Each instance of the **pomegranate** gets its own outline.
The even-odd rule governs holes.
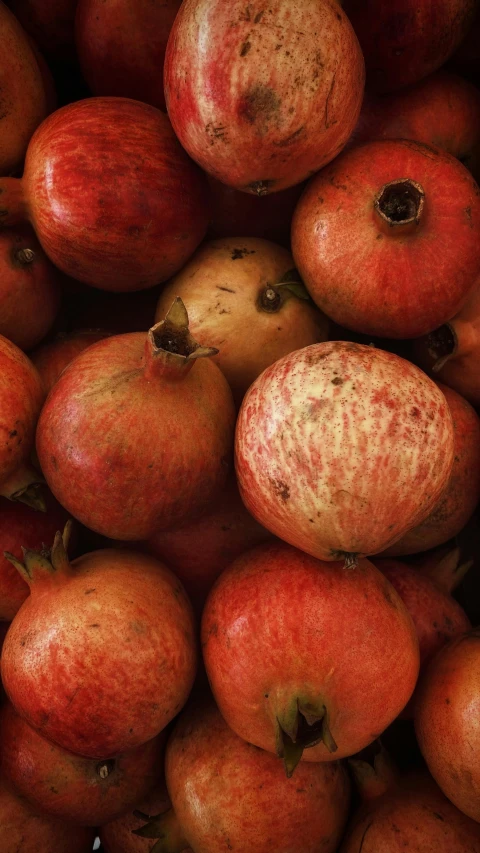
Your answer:
[[[457,158],[478,178],[480,174],[480,90],[468,81],[455,74],[442,70],[398,92],[385,95],[366,94],[359,120],[351,141],[357,144],[375,139],[408,139],[440,147]]]
[[[480,374],[478,370],[480,347],[480,279],[479,277],[467,301],[455,318],[414,343],[414,358],[421,367],[443,383],[456,390],[475,406],[480,406]]]
[[[480,763],[478,759],[480,752],[480,629],[476,628],[469,633],[454,639],[437,654],[420,682],[416,707],[415,727],[419,745],[431,773],[446,796],[464,813],[480,823]]]
[[[286,356],[265,370],[247,392],[238,417],[236,440],[236,468],[242,500],[255,519],[280,538],[321,559],[354,561],[356,557],[380,552],[428,515],[445,487],[452,468],[454,438],[451,415],[443,393],[417,367],[393,354],[366,346],[341,341],[313,345]]]
[[[346,143],[357,121],[363,95],[364,63],[357,39],[347,18],[336,0],[273,0],[267,5],[259,3],[247,4],[241,0],[184,0],[172,28],[165,58],[165,98],[173,127],[184,148],[212,176],[233,188],[261,195],[300,183],[335,157]]]
[[[420,853],[475,853],[480,844],[480,827],[461,813],[447,800],[429,775],[423,771],[397,777],[380,753],[373,766],[358,758],[349,762],[363,802],[359,810],[354,816],[338,853],[402,853],[406,849]]]
[[[188,311],[191,331],[198,342],[219,348],[215,360],[229,382],[235,401],[239,406],[247,389],[264,369],[288,353],[308,345],[328,338],[328,322],[311,302],[296,272],[291,254],[285,249],[262,239],[237,237],[207,242],[196,253],[187,265],[163,289],[157,305],[156,319],[163,317],[176,296],[182,297]]]
[[[57,533],[52,551],[26,551],[24,564],[9,556],[30,586],[30,594],[16,615],[7,635],[2,652],[2,677],[5,690],[17,712],[43,736],[66,749],[89,758],[105,759],[134,748],[157,735],[178,712],[186,700],[194,680],[196,655],[193,612],[182,585],[165,566],[147,555],[125,550],[104,549],[84,555],[69,564],[61,534]]]
[[[350,785],[346,772],[340,763],[316,764],[303,764],[298,768],[295,785],[286,779],[276,758],[237,737],[227,726],[216,707],[211,702],[189,708],[180,718],[168,743],[166,758],[166,781],[174,810],[154,819],[136,833],[163,839],[162,850],[182,851],[188,841],[196,853],[222,853],[228,848],[243,853],[270,853],[273,849],[279,853],[315,852],[335,853],[348,816]]]
[[[9,0],[10,7],[25,29],[33,38],[44,53],[53,59],[71,61],[74,49],[74,25],[75,13],[78,0]]]
[[[119,540],[147,539],[157,531],[185,523],[203,510],[216,498],[227,479],[233,442],[235,413],[230,390],[219,368],[208,359],[216,350],[200,347],[189,333],[187,315],[182,301],[177,299],[164,320],[154,326],[147,334],[139,333],[110,337],[88,348],[65,370],[52,390],[42,411],[37,430],[37,451],[41,467],[52,491],[69,512],[93,530]]]
[[[0,333],[22,349],[27,350],[38,344],[45,336],[52,326],[58,311],[60,303],[59,277],[57,272],[47,258],[30,228],[8,229],[0,232],[0,297],[2,309],[0,317]]]
[[[329,761],[351,755],[371,743],[396,717],[408,701],[415,687],[419,666],[418,642],[412,620],[396,591],[369,560],[361,560],[354,569],[317,560],[283,543],[265,543],[239,557],[219,578],[208,597],[201,624],[204,661],[211,688],[221,712],[233,731],[244,739],[283,758],[287,774],[291,774],[302,756],[307,761]]]
[[[64,527],[68,517],[66,511],[60,506],[47,489],[43,487],[42,494],[45,504],[46,512],[39,512],[20,502],[13,503],[0,497],[0,541],[1,545],[0,566],[0,620],[11,621],[29,594],[29,586],[4,555],[4,550],[12,553],[19,561],[22,557],[22,545],[32,550],[40,550],[44,544],[52,541],[57,530]]]
[[[31,353],[31,359],[38,371],[42,380],[44,388],[47,394],[56,382],[65,368],[78,355],[93,344],[109,336],[108,332],[95,329],[87,329],[65,334],[60,334],[54,339],[44,344]]]
[[[429,332],[452,317],[464,303],[480,272],[480,190],[465,167],[444,151],[406,140],[383,140],[351,149],[312,180],[299,202],[292,223],[292,251],[299,271],[313,299],[325,313],[342,326],[362,333],[392,338],[413,338]]]
[[[149,287],[167,278],[181,268],[202,239],[208,223],[205,179],[183,152],[165,115],[154,107],[124,98],[89,98],[62,107],[44,121],[28,146],[23,179],[5,178],[0,181],[2,224],[12,225],[26,219],[30,220],[47,255],[67,275],[106,290],[133,291]]]
[[[382,0],[344,0],[343,6],[352,23],[364,54],[367,73],[367,85],[380,92],[392,91],[416,82],[442,66],[455,51],[468,31],[472,21],[477,4],[476,0],[422,0],[397,0],[387,3]]]
[[[161,733],[151,740],[121,755],[102,761],[77,756],[47,741],[33,730],[15,711],[11,703],[6,703],[0,714],[0,757],[3,776],[12,787],[35,807],[59,819],[82,825],[100,825],[120,815],[143,799],[156,782],[163,757],[165,733]]]
[[[163,67],[168,36],[182,0],[164,0],[160,3],[141,0],[79,0],[76,14],[75,33],[78,54],[83,74],[94,95],[107,95],[122,96],[143,101],[161,109],[165,109],[165,100],[163,86]]]
[[[2,853],[91,853],[96,833],[94,829],[74,826],[70,823],[60,821],[34,810],[26,801],[9,790],[2,777],[0,779],[0,824],[2,832]]]

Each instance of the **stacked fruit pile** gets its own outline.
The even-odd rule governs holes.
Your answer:
[[[478,580],[480,461],[480,165],[480,7],[477,0],[273,0],[269,3],[225,0],[13,0],[0,6],[0,633],[1,640],[0,779],[0,853],[88,853],[98,835],[105,853],[397,853],[480,853],[480,644]]]

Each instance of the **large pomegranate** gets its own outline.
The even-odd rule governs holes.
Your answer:
[[[336,563],[319,561],[283,543],[267,543],[247,552],[222,573],[207,599],[202,622],[202,638],[205,667],[216,702],[229,727],[245,740],[282,757],[290,775],[302,756],[308,761],[327,761],[353,754],[368,745],[395,719],[410,698],[416,683],[419,665],[418,642],[412,620],[396,591],[368,560],[361,560],[353,570]]]
[[[227,379],[238,406],[247,389],[262,371],[287,353],[328,338],[328,321],[310,300],[297,274],[290,251],[262,239],[236,237],[206,242],[196,253],[187,265],[163,289],[157,306],[156,319],[164,317],[174,298],[181,297],[188,311],[191,332],[201,344],[217,347],[219,352],[214,358]]]
[[[54,339],[42,345],[29,355],[39,373],[46,393],[48,393],[56,382],[63,371],[74,358],[93,344],[109,336],[108,332],[96,329],[87,329],[73,332],[69,334],[60,334]]]
[[[52,59],[72,61],[74,49],[74,27],[75,13],[78,0],[9,0],[8,4],[27,32],[32,36],[43,52]]]
[[[11,558],[29,584],[31,591],[11,625],[2,650],[2,678],[5,689],[17,712],[43,736],[66,749],[89,758],[105,759],[134,748],[157,735],[178,712],[186,700],[194,680],[196,655],[193,612],[182,586],[169,569],[149,556],[134,551],[107,549],[89,553],[69,563],[61,535],[57,533],[51,553],[26,551],[24,565]]]
[[[471,25],[478,0],[420,0],[393,0],[387,3],[382,0],[344,0],[343,6],[352,23],[364,54],[367,72],[367,85],[381,92],[396,90],[421,79],[442,66],[458,47]]]
[[[480,190],[465,167],[445,151],[406,140],[384,140],[353,148],[344,154],[312,180],[299,202],[292,223],[292,249],[296,264],[313,299],[325,313],[342,326],[362,333],[390,338],[413,338],[429,332],[448,320],[460,309],[480,272]]]
[[[452,468],[454,439],[451,415],[443,393],[420,370],[397,355],[354,343],[332,342],[313,345],[286,356],[264,371],[247,392],[238,417],[236,440],[236,467],[241,495],[249,511],[259,522],[286,541],[319,558],[333,560],[378,553],[427,516],[445,487]]]
[[[93,94],[123,96],[143,101],[161,109],[166,109],[163,85],[163,65],[169,33],[182,0],[164,0],[160,3],[147,0],[79,0],[76,13],[75,34],[78,54],[83,74]]]
[[[480,630],[476,628],[469,633],[452,641],[434,658],[419,685],[416,709],[415,727],[420,749],[434,778],[447,797],[465,814],[480,823]]]
[[[22,180],[7,178],[0,180],[2,222],[7,225],[30,220],[45,251],[57,267],[74,278],[107,290],[122,291],[141,290],[165,280],[182,266],[203,238],[208,222],[205,179],[182,150],[165,115],[151,106],[124,98],[89,98],[62,107],[44,121],[29,144]]]
[[[187,315],[181,300],[176,300],[166,318],[148,332],[110,337],[88,348],[67,367],[52,390],[42,411],[37,430],[37,450],[40,464],[52,491],[69,512],[93,530],[116,539],[127,540],[147,539],[159,530],[182,524],[204,511],[226,482],[232,450],[235,414],[231,393],[220,369],[206,357],[217,351],[198,346],[189,333]]]
[[[364,64],[359,45],[349,21],[336,0],[273,0],[267,5],[259,3],[247,4],[242,0],[184,0],[170,34],[165,61],[165,95],[169,114],[175,131],[185,149],[207,172],[229,186],[259,195],[280,190],[301,182],[335,157],[349,138],[359,114],[363,92]]]

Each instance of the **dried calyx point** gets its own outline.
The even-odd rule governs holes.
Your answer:
[[[219,349],[201,346],[192,336],[189,331],[188,320],[188,314],[181,297],[176,297],[169,310],[164,320],[159,322],[149,330],[148,335],[155,354],[163,352],[189,360],[201,357],[216,355]]]
[[[432,369],[435,372],[439,372],[445,364],[456,352],[458,345],[457,336],[452,326],[448,322],[432,332],[427,337],[427,349],[431,357],[435,359],[435,363]]]
[[[297,270],[291,269],[281,276],[280,281],[270,284],[269,282],[259,294],[258,303],[258,307],[268,313],[276,313],[283,306],[286,297],[293,295],[300,299],[311,301],[310,296]]]
[[[184,837],[173,809],[170,809],[163,813],[155,816],[150,816],[137,810],[134,811],[134,816],[139,819],[146,821],[145,825],[132,831],[132,833],[142,838],[151,839],[157,839],[156,844],[151,848],[150,853],[181,853],[189,846]]]
[[[290,778],[301,759],[304,750],[323,742],[329,752],[333,754],[337,749],[337,745],[330,731],[327,708],[323,704],[319,708],[305,704],[300,705],[297,699],[295,712],[291,718],[286,717],[281,720],[277,717],[276,744],[276,752],[278,757],[283,759],[286,775]]]
[[[18,250],[14,252],[15,260],[22,265],[27,265],[32,263],[35,258],[35,253],[32,249],[28,248],[23,248]]]
[[[380,218],[391,228],[397,228],[401,226],[416,225],[420,222],[424,206],[425,194],[421,185],[415,181],[407,178],[385,184],[375,198],[374,207]]]
[[[115,768],[116,764],[115,759],[108,759],[98,763],[96,766],[96,772],[98,776],[102,779],[106,779],[111,775]]]
[[[23,562],[17,559],[14,555],[7,551],[4,551],[4,556],[20,573],[24,579],[28,582],[43,574],[50,575],[69,568],[69,563],[67,554],[68,544],[70,539],[72,527],[72,521],[68,520],[64,529],[63,534],[59,531],[56,533],[53,545],[50,549],[45,547],[38,551],[33,550],[22,547],[23,556],[24,558]]]

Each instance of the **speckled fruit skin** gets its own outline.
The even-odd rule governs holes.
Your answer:
[[[398,556],[426,551],[446,542],[459,534],[471,517],[480,499],[480,419],[470,404],[456,392],[444,385],[438,383],[446,399],[452,416],[454,432],[454,462],[447,486],[432,511],[422,523],[408,531],[404,536],[384,552],[384,556]]]
[[[420,683],[416,708],[415,726],[418,743],[432,775],[447,797],[464,813],[480,823],[480,629],[476,628],[469,633],[452,641],[435,657]]]
[[[76,331],[69,334],[60,334],[54,339],[40,346],[29,355],[40,375],[45,391],[47,395],[65,368],[82,352],[90,346],[109,336],[109,332],[93,329]]]
[[[203,238],[209,220],[205,178],[181,148],[165,115],[154,107],[125,98],[99,97],[75,102],[59,109],[44,121],[28,146],[23,179],[0,179],[6,225],[29,218],[46,253],[57,267],[74,278],[102,289],[120,292],[140,290],[158,284],[180,269]]]
[[[32,37],[44,53],[54,60],[63,60],[72,61],[74,48],[74,26],[75,12],[78,0],[9,0],[10,7],[25,29]]]
[[[160,109],[166,109],[163,85],[163,69],[166,46],[171,28],[182,0],[164,0],[157,2],[148,0],[79,0],[77,7],[75,26],[75,39],[82,72],[93,94],[121,96],[140,100]]]
[[[381,92],[399,89],[421,79],[442,66],[458,47],[471,25],[477,4],[475,0],[395,0],[387,3],[382,0],[344,0],[343,7],[350,19],[357,35],[364,55],[367,71],[367,85]]]
[[[223,853],[229,844],[237,853],[270,853],[274,850],[280,853],[316,853],[320,850],[330,853],[335,852],[347,819],[350,796],[350,784],[345,770],[338,761],[323,765],[302,763],[297,769],[294,781],[286,778],[281,762],[276,758],[239,738],[229,729],[212,702],[201,707],[192,706],[182,714],[168,743],[166,757],[166,780],[173,807],[186,838],[196,853]]]
[[[412,620],[396,592],[368,560],[361,560],[355,569],[346,569],[341,564],[320,562],[282,543],[269,543],[257,547],[239,558],[220,576],[207,601],[202,619],[202,639],[205,667],[215,699],[225,720],[238,735],[264,749],[275,753],[275,722],[297,698],[300,706],[325,704],[330,730],[339,750],[332,754],[322,743],[304,750],[304,761],[326,761],[351,755],[371,743],[397,716],[410,698],[416,683],[419,665],[418,643]]]
[[[59,819],[80,825],[97,826],[117,817],[143,799],[157,780],[162,763],[165,739],[165,733],[161,732],[157,737],[107,762],[83,758],[66,751],[46,740],[37,733],[16,713],[11,703],[7,702],[0,712],[0,758],[3,776],[13,788],[36,808]]]
[[[8,789],[3,779],[0,779],[0,824],[2,831],[2,853],[62,853],[91,853],[96,833],[94,829],[83,827],[78,827],[70,823],[62,822],[33,810],[31,806],[24,799],[19,797]]]
[[[478,853],[480,842],[480,827],[460,812],[443,795],[430,776],[424,773],[405,776],[399,786],[363,805],[353,818],[343,842],[339,849],[340,853],[403,853],[407,849],[413,853]]]
[[[427,333],[453,317],[464,303],[480,272],[480,190],[465,167],[445,151],[407,140],[383,140],[350,149],[313,179],[299,201],[292,223],[292,251],[299,271],[313,299],[325,313],[342,326],[362,333],[392,338],[413,338]],[[407,232],[379,220],[374,207],[375,198],[386,184],[406,179],[419,183],[425,193],[424,208],[417,223]]]
[[[185,0],[172,28],[166,52],[164,77],[167,108],[175,131],[185,149],[213,177],[234,188],[261,195],[300,183],[335,157],[344,146],[354,127],[360,110],[364,81],[364,62],[355,34],[340,6],[332,0],[274,0],[267,5],[257,2],[247,4],[242,0]]]
[[[89,758],[104,759],[132,749],[157,735],[179,711],[188,697],[195,676],[196,652],[194,619],[190,604],[181,584],[165,566],[147,555],[126,550],[107,549],[87,554],[73,561],[71,568],[34,578],[30,595],[20,609],[10,627],[2,652],[2,678],[6,692],[18,713],[43,736],[66,749]]]
[[[238,417],[236,436],[236,468],[241,496],[250,513],[273,534],[320,559],[337,560],[346,554],[370,555],[381,551],[428,515],[447,483],[453,463],[454,436],[451,416],[444,395],[417,367],[391,353],[348,342],[332,342],[313,345],[286,356],[263,372],[246,394]]]

